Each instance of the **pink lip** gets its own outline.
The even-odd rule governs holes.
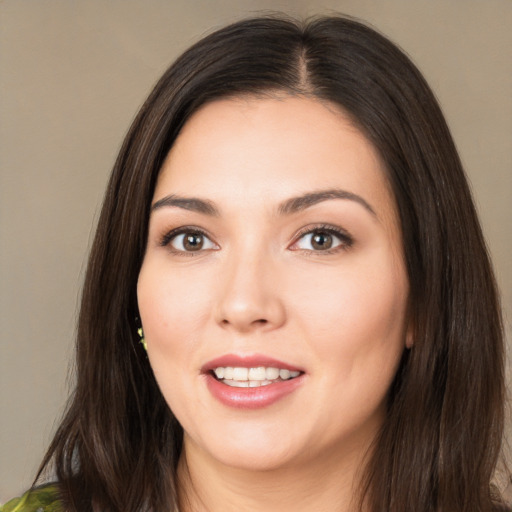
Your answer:
[[[215,378],[212,372],[213,368],[230,366],[235,367],[273,367],[295,371],[303,371],[302,369],[270,357],[260,355],[242,356],[229,354],[210,361],[203,366],[202,371],[206,380],[206,384],[211,394],[223,404],[229,407],[243,409],[257,409],[270,406],[293,392],[301,386],[305,378],[304,374],[292,379],[254,388],[240,388],[228,386]]]

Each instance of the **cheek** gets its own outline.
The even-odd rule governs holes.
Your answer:
[[[405,322],[408,287],[404,271],[391,257],[387,259],[379,257],[379,265],[372,265],[371,260],[351,265],[337,272],[327,270],[323,273],[317,273],[314,283],[302,283],[294,294],[302,331],[306,331],[317,353],[323,360],[332,361],[334,365],[343,366],[346,372],[351,372],[353,368],[363,364],[374,366],[376,371],[393,372],[405,344]]]
[[[190,360],[199,344],[199,332],[202,321],[201,313],[207,310],[205,303],[205,289],[196,285],[183,277],[184,273],[174,272],[154,258],[143,264],[138,280],[137,293],[139,311],[147,345],[148,357],[156,378],[167,400],[171,402],[172,388],[180,386],[181,379],[176,377],[186,368],[190,367]]]
[[[147,339],[152,340],[156,343],[172,343],[183,332],[187,332],[193,340],[193,334],[206,319],[205,314],[208,309],[207,305],[210,299],[208,291],[209,287],[205,280],[205,276],[197,276],[193,279],[189,278],[191,273],[176,271],[157,258],[143,263],[139,276],[137,288],[137,294],[139,310]]]
[[[187,406],[188,398],[192,392],[189,378],[191,369],[196,366],[194,356],[200,344],[200,326],[202,322],[200,312],[207,309],[204,303],[204,287],[198,287],[183,277],[186,273],[173,271],[165,262],[160,262],[157,257],[150,257],[145,260],[140,272],[137,287],[138,307],[146,341],[148,358],[158,385],[168,405],[176,414],[180,413],[180,417],[185,417],[189,410]]]

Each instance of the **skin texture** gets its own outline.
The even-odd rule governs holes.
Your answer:
[[[349,510],[362,460],[383,420],[386,396],[403,352],[410,343],[406,316],[408,288],[395,203],[379,158],[369,142],[337,107],[308,98],[285,96],[218,100],[203,107],[187,122],[164,163],[156,187],[153,204],[171,195],[205,199],[218,210],[217,216],[167,204],[151,211],[148,244],[138,283],[138,302],[151,364],[164,397],[185,430],[184,449],[180,465],[185,510],[287,510],[286,502],[295,510]],[[228,354],[243,356],[263,355],[277,359],[304,371],[300,384],[290,393],[270,405],[248,410],[225,405],[210,393],[202,367],[211,360]],[[334,188],[357,195],[367,203],[372,212],[357,199],[328,198],[293,213],[279,212],[279,205],[293,197]],[[201,250],[185,250],[182,237],[165,236],[183,225],[206,232]],[[310,233],[326,233],[325,225],[342,231],[333,236],[331,250],[314,248]]]

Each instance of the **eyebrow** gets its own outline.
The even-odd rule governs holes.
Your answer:
[[[152,206],[151,210],[154,211],[164,207],[176,207],[200,213],[211,216],[219,216],[219,212],[212,202],[207,200],[191,197],[184,197],[173,194],[165,197],[155,202]]]
[[[290,198],[280,203],[277,210],[280,215],[290,215],[299,212],[324,201],[336,199],[351,200],[361,205],[369,212],[376,217],[375,211],[367,201],[357,194],[340,189],[329,189],[306,193],[300,196]],[[166,207],[175,207],[211,216],[220,216],[220,212],[213,202],[203,199],[192,197],[185,197],[172,194],[157,201],[153,204],[151,210],[154,211]]]
[[[283,215],[287,215],[302,211],[314,205],[327,200],[337,199],[350,200],[358,203],[374,216],[377,216],[375,211],[365,199],[358,195],[351,192],[340,189],[328,189],[309,193],[296,197],[290,198],[279,205],[278,210],[279,214]]]

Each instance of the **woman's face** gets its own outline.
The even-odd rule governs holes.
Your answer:
[[[297,464],[328,464],[344,455],[358,457],[372,440],[384,417],[386,396],[408,338],[406,315],[408,290],[396,207],[380,160],[370,143],[335,106],[304,98],[286,97],[271,99],[225,99],[203,106],[186,124],[165,161],[154,193],[147,248],[138,282],[138,302],[151,365],[164,397],[184,429],[186,454],[238,468],[268,469]]]

